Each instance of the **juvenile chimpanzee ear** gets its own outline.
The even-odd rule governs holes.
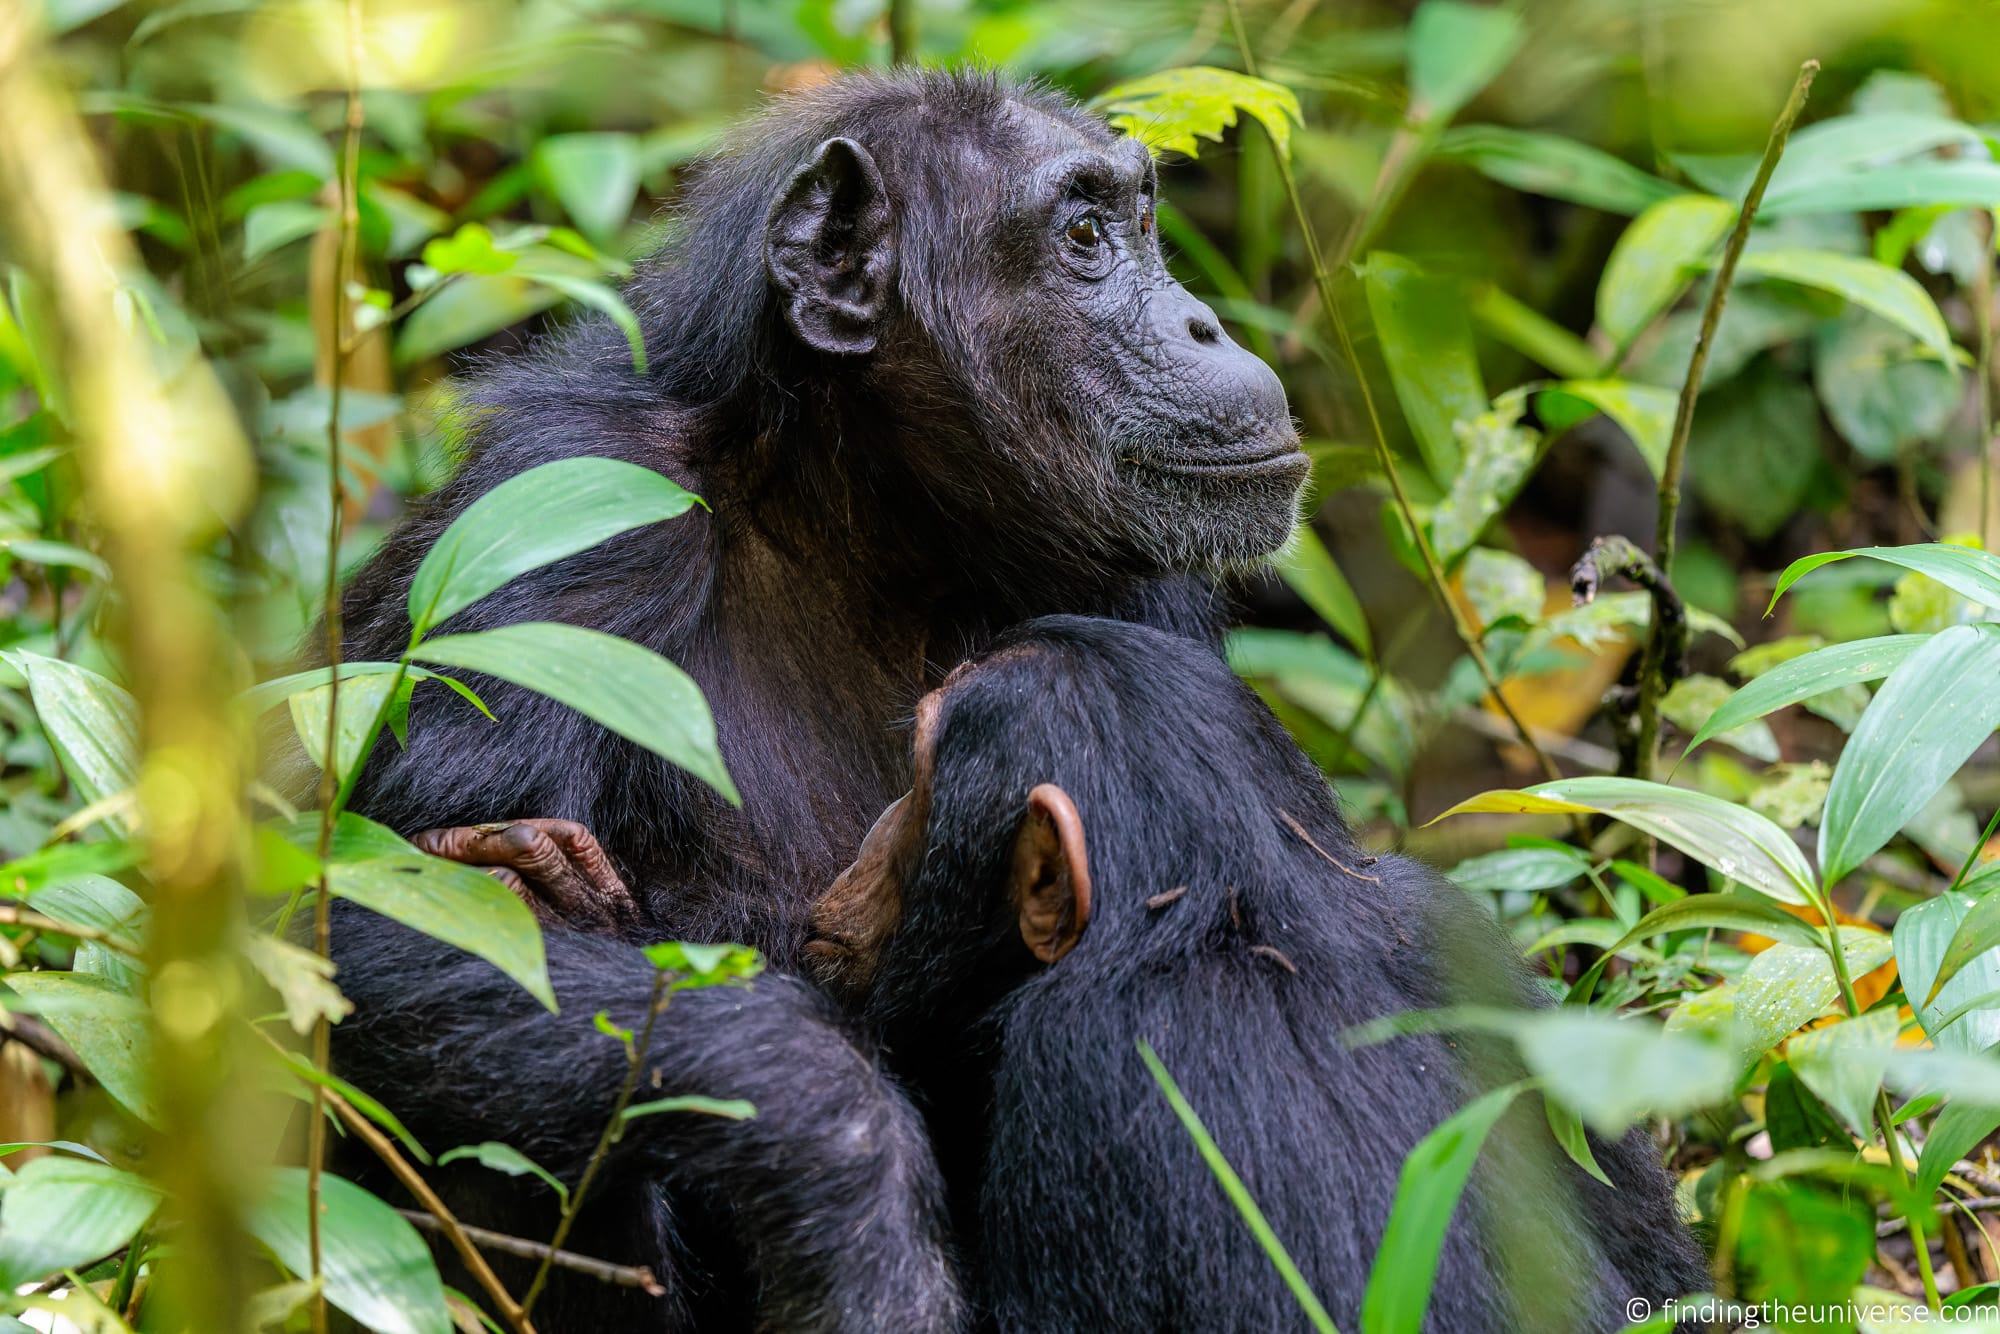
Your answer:
[[[872,352],[888,313],[897,262],[892,207],[877,165],[866,149],[848,138],[832,138],[821,144],[810,161],[795,174],[768,215],[765,256],[771,280],[784,296],[787,321],[806,344],[825,353],[856,355]]]
[[[1044,783],[1033,789],[1013,848],[1012,887],[1022,938],[1034,956],[1049,964],[1063,957],[1076,944],[1091,914],[1091,886],[1082,821],[1072,800],[1060,786]]]

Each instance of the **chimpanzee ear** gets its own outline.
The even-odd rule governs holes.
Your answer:
[[[832,138],[821,144],[810,161],[793,176],[767,218],[766,266],[773,283],[784,296],[787,321],[805,344],[825,353],[859,355],[872,351],[888,314],[897,263],[892,207],[875,161],[865,148],[848,138]]]
[[[1013,892],[1022,938],[1032,953],[1044,962],[1055,963],[1076,944],[1091,914],[1091,886],[1082,821],[1072,800],[1060,786],[1044,783],[1033,789],[1015,842],[1012,867]]]

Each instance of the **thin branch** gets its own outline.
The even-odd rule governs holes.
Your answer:
[[[663,969],[656,972],[645,1019],[635,1040],[630,1045],[625,1079],[596,1145],[577,1184],[572,1190],[550,1245],[550,1255],[544,1256],[522,1303],[523,1316],[531,1312],[545,1286],[552,1267],[554,1253],[560,1250],[570,1231],[590,1187],[606,1159],[611,1146],[621,1138],[624,1130],[624,1112],[634,1095],[659,1016],[665,1006],[669,973]]]
[[[1816,59],[1803,62],[1791,93],[1772,128],[1762,157],[1716,269],[1678,400],[1672,433],[1658,486],[1655,561],[1663,577],[1672,579],[1676,545],[1676,527],[1687,447],[1700,388],[1734,276],[1761,201],[1820,66]],[[1659,702],[1664,692],[1663,665],[1669,645],[1669,634],[1656,618],[1642,658],[1639,679],[1637,777],[1651,779],[1656,761]]]
[[[82,1080],[91,1078],[88,1068],[70,1046],[42,1021],[30,1015],[0,1010],[0,1040],[14,1041],[61,1066],[73,1077]]]
[[[1515,730],[1517,740],[1531,752],[1549,780],[1559,779],[1562,775],[1501,690],[1500,681],[1485,654],[1478,637],[1451,596],[1446,576],[1415,513],[1389,445],[1369,384],[1336,298],[1331,274],[1286,154],[1274,152],[1273,156],[1303,239],[1320,303],[1334,329],[1344,355],[1353,371],[1369,423],[1379,466],[1389,482],[1398,511],[1413,538],[1423,562],[1431,591],[1442,606],[1469,657],[1473,660],[1495,702]],[[1255,77],[1258,66],[1245,32],[1238,0],[1230,0],[1230,13],[1238,49],[1246,71]]]
[[[625,1266],[567,1251],[554,1250],[546,1244],[466,1224],[459,1224],[466,1237],[484,1250],[531,1259],[549,1259],[556,1267],[589,1276],[611,1285],[639,1289],[654,1297],[667,1296],[667,1291],[649,1267]],[[445,1232],[443,1224],[430,1213],[400,1208],[397,1212],[420,1229],[437,1233]]]
[[[0,904],[0,925],[18,926],[98,944],[115,952],[137,959],[144,957],[142,951],[136,946],[104,929],[49,917],[31,909],[9,904]]]
[[[360,0],[346,0],[344,7],[347,53],[345,124],[339,188],[340,210],[327,343],[331,354],[327,435],[329,510],[323,610],[328,668],[326,734],[319,786],[320,816],[316,847],[321,872],[314,908],[314,950],[322,959],[331,957],[330,885],[327,872],[340,783],[338,714],[343,630],[339,597],[340,546],[344,513],[341,414],[347,359],[347,292],[357,267],[359,234],[358,161],[364,114],[360,86],[363,45]],[[313,1334],[326,1334],[328,1315],[322,1272],[321,1185],[326,1146],[325,1104],[329,1093],[323,1081],[313,1081],[307,1164],[309,1278],[314,1285],[309,1312]],[[317,1019],[312,1036],[312,1060],[322,1073],[330,1068],[330,1025],[325,1014]]]

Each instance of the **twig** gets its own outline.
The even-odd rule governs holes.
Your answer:
[[[2000,1197],[1974,1197],[1953,1201],[1951,1207],[1977,1213],[2000,1212]],[[1899,1234],[1907,1229],[1907,1220],[1898,1216],[1878,1223],[1876,1230],[1878,1238]]]
[[[1644,589],[1651,596],[1651,627],[1663,640],[1659,669],[1662,690],[1685,676],[1689,631],[1685,605],[1669,579],[1642,550],[1621,535],[1595,537],[1571,570],[1571,587],[1575,606],[1583,606],[1593,602],[1605,578],[1622,577]],[[1636,699],[1631,685],[1620,685],[1608,696],[1617,706],[1620,756],[1618,773],[1630,776],[1638,772],[1641,749],[1639,731],[1634,722]]]
[[[1343,353],[1353,371],[1370,426],[1378,463],[1390,485],[1397,508],[1420,553],[1432,593],[1442,606],[1467,653],[1474,662],[1497,705],[1514,728],[1519,742],[1533,754],[1549,780],[1560,779],[1561,773],[1533,736],[1501,689],[1500,683],[1475,634],[1451,594],[1444,572],[1413,507],[1388,443],[1368,381],[1336,298],[1332,277],[1286,154],[1272,154],[1303,240],[1320,303],[1335,331]],[[1244,29],[1239,0],[1230,0],[1230,13],[1238,49],[1246,71],[1255,76],[1258,67]]]
[[[1280,808],[1276,813],[1284,826],[1321,858],[1342,872],[1354,878],[1372,883],[1380,883],[1380,877],[1362,872],[1346,865],[1321,846],[1294,816]],[[1368,857],[1367,862],[1372,865],[1374,859]]]
[[[0,1010],[0,1039],[15,1041],[37,1054],[55,1062],[72,1076],[79,1079],[90,1079],[89,1069],[63,1039],[41,1021],[30,1015]]]
[[[462,1223],[460,1227],[468,1239],[485,1250],[531,1259],[549,1258],[556,1267],[593,1277],[611,1285],[639,1289],[654,1297],[667,1296],[667,1291],[649,1267],[625,1266],[567,1251],[557,1251],[542,1243]],[[438,1233],[446,1231],[443,1224],[431,1214],[417,1210],[399,1209],[398,1213],[420,1229]]]
[[[1993,388],[1992,384],[1994,337],[1992,304],[1994,295],[1993,272],[1997,221],[1990,210],[1983,210],[1985,217],[1985,233],[1977,279],[1973,285],[1974,310],[1978,344],[1976,397],[1979,438],[1979,506],[1978,531],[1981,549],[1989,549],[1990,514],[1992,501]]]
[[[140,949],[103,929],[52,918],[33,910],[15,905],[0,904],[0,924],[26,927],[41,932],[60,935],[98,944],[106,948],[135,959],[143,957]]]
[[[663,969],[656,972],[645,1019],[629,1051],[628,1068],[621,1088],[591,1156],[570,1196],[549,1247],[550,1254],[543,1257],[522,1303],[523,1315],[531,1312],[545,1286],[552,1267],[554,1253],[560,1250],[580,1210],[588,1190],[606,1159],[610,1148],[623,1135],[625,1110],[634,1094],[667,992],[669,973]]]
[[[1676,550],[1676,527],[1687,446],[1704,373],[1739,261],[1746,244],[1759,205],[1820,67],[1817,59],[1803,62],[1791,93],[1772,128],[1765,150],[1716,269],[1678,400],[1672,433],[1658,486],[1655,562],[1664,578],[1671,580]],[[1652,778],[1656,757],[1659,703],[1664,690],[1662,674],[1670,636],[1656,618],[1642,657],[1639,679],[1637,777]]]
[[[364,114],[360,85],[363,44],[359,0],[346,0],[344,7],[348,66],[337,247],[329,314],[328,345],[331,353],[327,434],[329,499],[328,544],[324,574],[324,621],[328,668],[326,734],[318,794],[321,808],[316,844],[320,875],[314,910],[314,951],[322,958],[331,958],[330,889],[328,863],[340,784],[338,712],[343,629],[339,596],[340,546],[344,512],[341,416],[346,365],[347,291],[356,268],[359,241],[358,158]],[[321,1188],[326,1145],[325,1101],[329,1093],[323,1081],[313,1081],[307,1165],[309,1276],[313,1286],[309,1315],[313,1334],[327,1334],[327,1305],[322,1277]],[[312,1036],[312,1060],[322,1074],[330,1068],[330,1023],[323,1013],[316,1021]]]

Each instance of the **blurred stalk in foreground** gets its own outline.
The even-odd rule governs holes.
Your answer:
[[[253,487],[251,459],[226,398],[201,361],[163,381],[122,277],[139,271],[100,178],[87,135],[68,99],[48,76],[56,67],[40,45],[38,0],[0,0],[0,246],[38,282],[53,315],[87,505],[122,595],[113,610],[117,639],[140,709],[139,805],[154,903],[150,947],[154,1089],[160,1123],[149,1166],[164,1189],[176,1260],[162,1287],[176,1307],[171,1326],[217,1334],[242,1329],[253,1272],[239,1223],[254,1182],[253,1109],[241,1094],[244,1026],[232,1022],[242,998],[236,944],[246,828],[242,807],[247,741],[226,706],[238,669],[224,617],[197,579],[194,557],[246,511]]]

